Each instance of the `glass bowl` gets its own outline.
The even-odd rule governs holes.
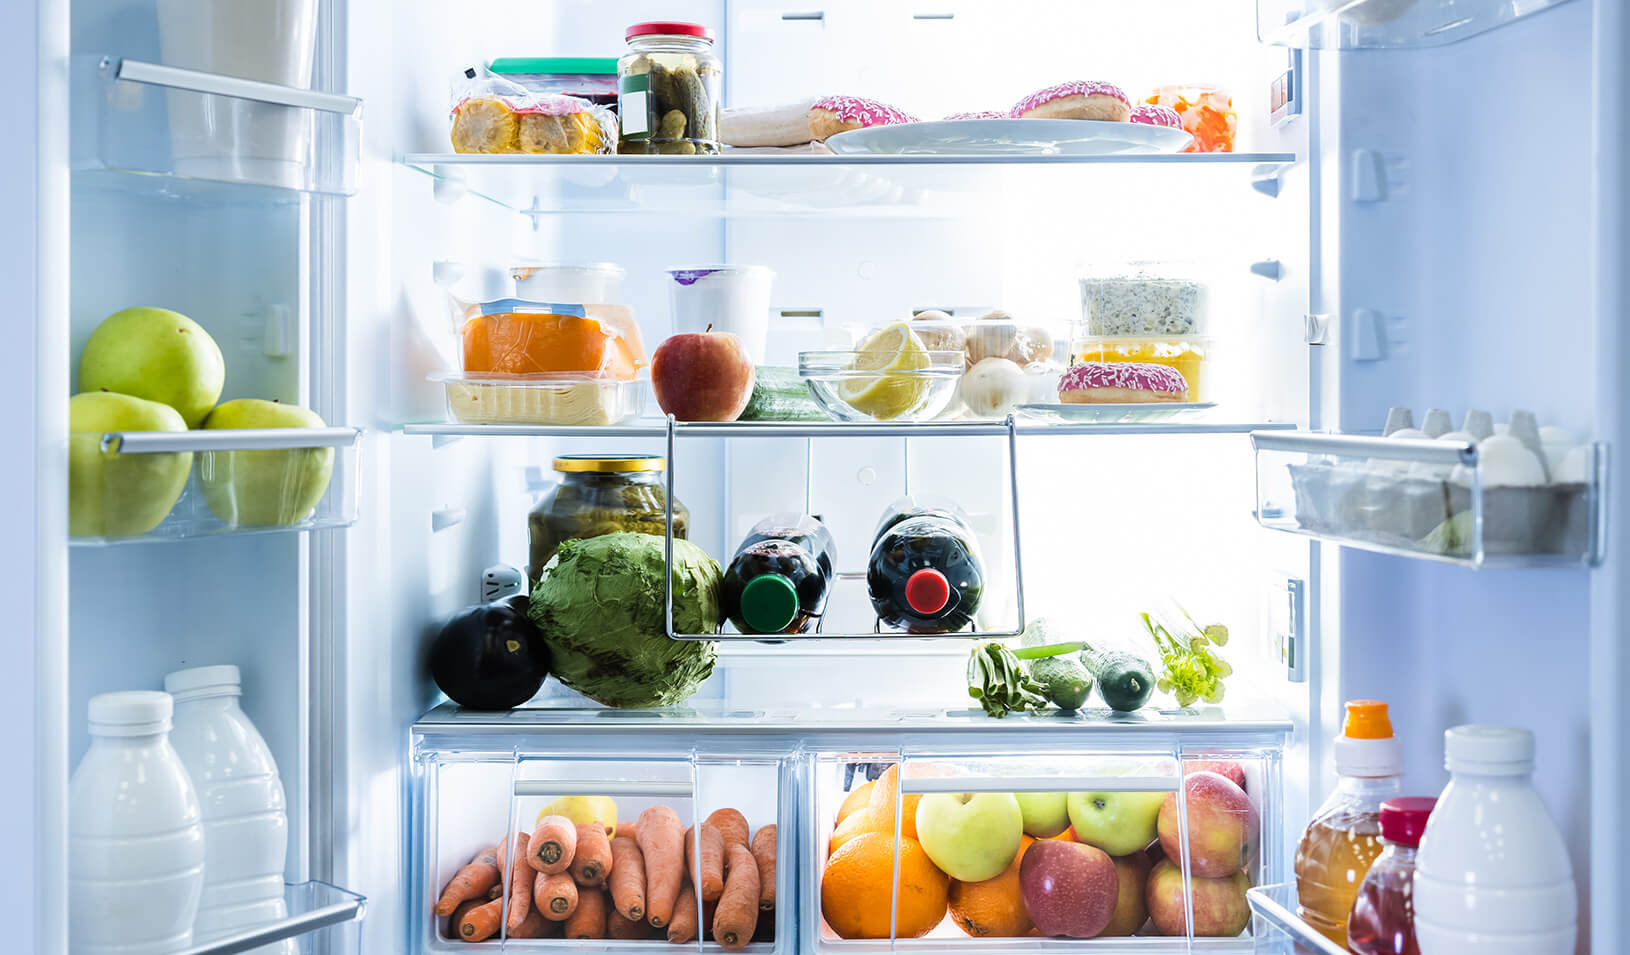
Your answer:
[[[835,420],[857,422],[915,422],[930,419],[942,412],[953,396],[964,368],[963,351],[926,351],[927,364],[922,367],[873,371],[856,369],[858,350],[800,352],[798,373],[806,381],[817,404]]]

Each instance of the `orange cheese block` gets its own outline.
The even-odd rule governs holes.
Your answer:
[[[602,374],[624,380],[633,380],[643,360],[636,343],[631,343],[614,328],[595,318],[539,312],[481,314],[466,321],[462,331],[463,358],[465,372],[505,374],[579,373]]]

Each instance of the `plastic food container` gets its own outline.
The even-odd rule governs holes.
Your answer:
[[[706,265],[669,269],[669,289],[675,333],[703,333],[711,326],[714,331],[735,334],[740,340],[754,364],[765,364],[773,271],[763,266]]]
[[[1168,263],[1130,263],[1105,274],[1080,279],[1082,333],[1094,336],[1204,335],[1208,331],[1209,307],[1209,289],[1193,266]]]
[[[596,263],[580,265],[540,264],[523,263],[512,267],[510,273],[514,280],[517,298],[537,302],[558,302],[584,304],[619,304],[622,300],[622,283],[626,273],[621,267],[610,263]]]
[[[625,33],[629,51],[618,60],[620,153],[688,155],[719,153],[719,109],[723,70],[711,29],[692,23],[664,21],[634,24]]]
[[[584,373],[563,373],[528,375],[449,373],[430,376],[445,386],[448,410],[455,421],[473,424],[516,424],[581,426],[611,426],[638,416],[641,412],[644,390],[642,381]]]
[[[1071,343],[1071,363],[1080,361],[1153,363],[1172,367],[1184,376],[1189,385],[1189,402],[1209,401],[1207,366],[1214,355],[1213,339],[1201,336],[1125,337],[1081,336]]]
[[[928,362],[925,366],[898,370],[868,371],[856,367],[861,352],[849,350],[800,352],[799,374],[809,384],[812,397],[830,416],[841,421],[878,421],[915,422],[933,418],[946,408],[955,392],[964,367],[964,352],[940,350],[922,352]]]
[[[1225,89],[1213,84],[1173,85],[1159,86],[1144,99],[1145,103],[1170,107],[1179,114],[1184,128],[1194,139],[1182,152],[1233,152],[1238,124],[1230,93]]]
[[[493,60],[489,67],[490,71],[532,92],[570,95],[610,108],[617,106],[617,60],[613,57],[507,57]]]

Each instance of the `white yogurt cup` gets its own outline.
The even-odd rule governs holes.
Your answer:
[[[739,338],[752,361],[759,365],[765,361],[773,270],[763,266],[708,265],[668,269],[669,285],[675,333],[702,333],[711,325],[714,331],[733,333]]]
[[[510,271],[515,283],[515,295],[520,299],[537,302],[583,304],[622,304],[622,283],[625,273],[621,267],[610,263],[594,263],[582,265],[516,265]]]

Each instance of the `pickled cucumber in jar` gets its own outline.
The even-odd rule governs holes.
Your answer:
[[[660,455],[628,454],[624,455],[566,455],[554,459],[554,469],[562,475],[558,484],[540,499],[528,516],[529,561],[527,570],[530,583],[535,585],[542,570],[564,541],[622,532],[664,535],[666,494],[662,473],[666,463]],[[673,504],[674,537],[684,540],[688,535],[689,511],[676,498]]]
[[[664,22],[636,24],[627,31],[629,50],[619,61],[620,153],[677,155],[718,154],[718,119],[722,72],[713,44],[712,30],[693,24]]]

